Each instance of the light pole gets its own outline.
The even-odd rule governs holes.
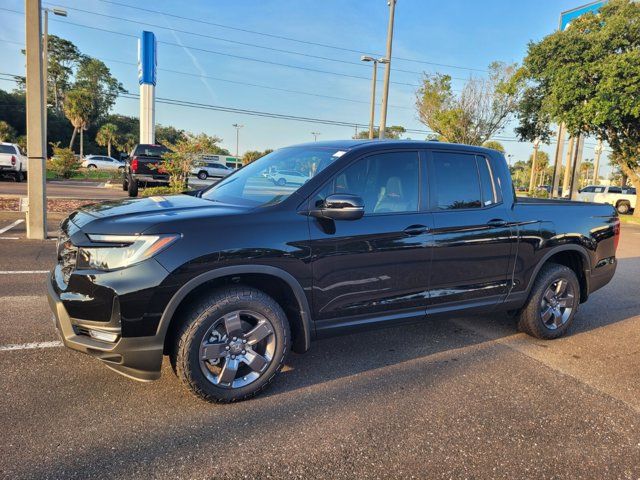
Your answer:
[[[594,167],[594,184],[598,186],[599,178],[599,168],[600,158],[603,151],[603,146],[602,141],[600,138],[595,148],[594,149],[595,156]]]
[[[374,138],[374,130],[375,108],[376,91],[377,81],[377,63],[387,64],[388,60],[384,58],[379,59],[369,56],[363,55],[361,57],[361,61],[368,62],[372,62],[373,64],[372,84],[370,112],[369,133],[369,138],[372,139]]]
[[[245,126],[240,124],[234,123],[236,124],[231,125],[236,128],[236,159],[240,158],[239,157],[239,134],[240,128],[244,127]]]
[[[60,8],[54,7],[52,8],[43,8],[43,25],[42,48],[43,67],[42,70],[42,80],[44,100],[44,122],[43,126],[45,142],[46,144],[47,134],[47,116],[48,94],[48,15],[51,11],[55,16],[67,17],[67,10]]]
[[[388,4],[390,8],[389,15],[389,19],[387,37],[386,56],[385,54],[386,62],[386,67],[385,71],[383,89],[382,108],[379,132],[379,138],[382,139],[385,137],[386,122],[388,102],[389,84],[391,63],[394,20],[396,0],[389,0]]]
[[[314,137],[314,142],[317,141],[317,137],[322,134],[319,132],[311,132],[311,133]]]
[[[534,153],[533,153],[531,170],[529,188],[529,192],[533,191],[535,180],[535,173],[537,161],[537,155],[539,147],[540,142],[539,138],[536,138],[533,143]]]

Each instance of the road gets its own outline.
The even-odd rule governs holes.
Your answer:
[[[94,359],[59,347],[45,296],[44,273],[54,263],[54,242],[0,240],[0,388],[0,478],[358,478],[609,478],[640,479],[640,228],[624,224],[619,251],[619,268],[614,280],[581,307],[568,337],[547,342],[534,339],[516,331],[513,321],[501,315],[477,318],[460,318],[320,340],[304,355],[291,355],[282,374],[266,393],[250,401],[229,405],[212,405],[195,398],[180,384],[166,361],[160,381],[139,384],[111,372]],[[0,218],[0,229],[16,219]]]

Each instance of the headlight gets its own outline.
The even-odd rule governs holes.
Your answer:
[[[113,270],[133,265],[149,258],[166,248],[178,239],[181,235],[171,234],[168,235],[88,235],[92,242],[104,244],[104,246],[80,247],[78,251],[77,264],[77,269]]]

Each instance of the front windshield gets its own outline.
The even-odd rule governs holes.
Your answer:
[[[230,204],[257,207],[277,204],[286,199],[308,181],[345,153],[335,148],[309,147],[290,147],[275,151],[247,165],[240,170],[203,193],[202,198],[213,201]]]

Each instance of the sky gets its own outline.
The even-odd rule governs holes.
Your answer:
[[[55,2],[43,1],[43,6],[67,8],[68,18],[50,17],[49,32],[73,41],[83,53],[102,59],[129,92],[138,93],[137,70],[137,38],[143,29],[155,32],[159,43],[156,96],[218,106],[303,117],[326,119],[368,125],[369,113],[371,64],[360,62],[361,52],[384,56],[389,9],[386,0],[188,0],[62,0]],[[538,40],[557,29],[560,12],[585,4],[586,0],[397,0],[387,124],[426,131],[415,110],[415,94],[424,73],[440,72],[453,76],[453,89],[460,89],[470,76],[483,76],[490,62],[522,63],[529,42]],[[353,127],[269,118],[156,103],[156,123],[221,137],[223,146],[236,153],[235,123],[245,125],[240,130],[240,152],[273,148],[314,140],[311,132],[318,132],[321,140],[349,138],[355,133]],[[24,74],[24,58],[20,52],[24,37],[24,15],[8,11],[24,11],[23,0],[0,0],[0,16],[4,19],[0,40],[1,73]],[[533,145],[516,141],[512,121],[499,136],[512,162],[529,158]],[[139,107],[136,99],[119,98],[113,112],[137,116]],[[594,139],[587,139],[583,160],[593,158]],[[540,147],[553,158],[554,143]],[[12,90],[12,83],[0,79],[0,88]],[[406,137],[422,140],[425,134],[409,133]],[[602,162],[604,175],[608,170],[605,150]],[[383,86],[379,81],[377,92],[380,100]],[[376,124],[380,115],[379,105],[376,110]]]

